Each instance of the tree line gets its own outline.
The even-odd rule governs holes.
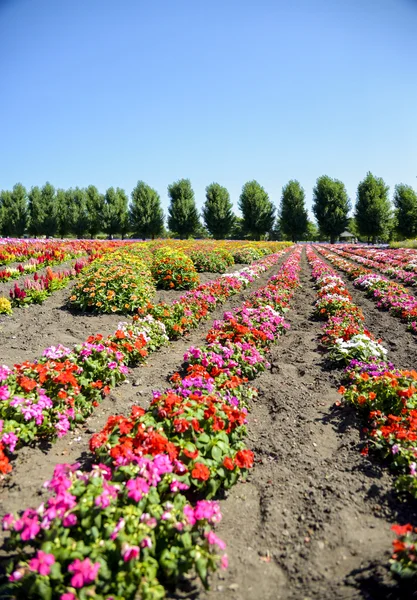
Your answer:
[[[217,239],[232,238],[237,239],[250,238],[289,239],[293,241],[323,239],[335,241],[346,228],[353,234],[369,240],[386,239],[395,235],[414,238],[417,234],[417,194],[410,186],[402,184],[395,186],[393,211],[389,198],[389,188],[382,179],[369,172],[358,187],[354,218],[349,218],[351,203],[343,183],[326,175],[318,178],[313,191],[313,211],[318,226],[309,220],[305,202],[305,191],[297,180],[291,180],[283,187],[278,211],[265,190],[256,180],[244,184],[238,203],[242,218],[235,215],[228,190],[218,183],[208,184],[201,216],[202,222],[196,206],[193,188],[189,179],[181,179],[168,186],[169,204],[167,221],[170,234],[182,238],[212,236]],[[99,234],[152,238],[167,234],[164,224],[165,218],[158,192],[140,180],[132,191],[130,201],[124,189],[111,187],[103,194],[93,185],[86,188],[56,189],[48,182],[42,187],[34,186],[28,192],[22,184],[16,184],[11,191],[0,191],[0,231],[3,236],[20,237],[27,233],[34,236],[58,236],[95,237]]]

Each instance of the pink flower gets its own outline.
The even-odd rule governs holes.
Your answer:
[[[72,593],[70,592],[68,592],[61,595],[60,600],[76,600],[76,596]]]
[[[9,399],[10,397],[10,392],[7,385],[2,385],[4,386],[0,386],[0,400],[5,401]]]
[[[205,536],[208,541],[210,545],[217,545],[221,550],[225,550],[226,546],[225,542],[218,537],[213,531],[209,531],[208,533],[205,533]]]
[[[77,522],[77,517],[75,514],[71,513],[69,514],[63,518],[63,526],[66,527],[70,527],[74,526]]]
[[[224,554],[221,558],[220,567],[222,570],[226,570],[228,567],[228,559],[227,554]]]
[[[137,546],[130,546],[129,544],[125,544],[122,551],[122,556],[124,561],[127,562],[138,557],[140,553],[140,548]]]
[[[34,558],[29,561],[29,566],[30,570],[38,572],[41,575],[49,575],[51,569],[50,568],[55,562],[55,558],[53,554],[49,554],[39,550]]]
[[[143,478],[139,477],[138,478],[129,480],[126,484],[127,489],[129,490],[128,497],[131,498],[137,502],[140,501],[143,495],[148,493],[150,488],[149,484]]]
[[[80,588],[91,583],[96,579],[100,566],[99,562],[93,563],[89,560],[91,559],[87,558],[82,561],[77,559],[69,565],[68,570],[74,574],[71,579],[71,585],[76,588]]]

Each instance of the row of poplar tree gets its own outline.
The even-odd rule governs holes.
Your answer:
[[[190,180],[182,179],[167,186],[170,203],[168,210],[168,226],[171,233],[182,238],[209,234],[218,240],[231,237],[259,239],[266,235],[273,239],[329,239],[334,242],[348,226],[353,234],[371,240],[386,239],[395,231],[400,237],[413,237],[417,235],[417,195],[410,186],[400,184],[395,187],[393,213],[389,198],[389,188],[382,179],[369,173],[358,187],[354,219],[349,219],[351,204],[344,183],[326,176],[319,177],[313,190],[313,211],[319,228],[309,221],[305,201],[305,192],[298,181],[292,180],[283,187],[278,213],[264,188],[256,181],[246,182],[237,203],[243,217],[235,217],[230,196],[226,188],[217,183],[207,185],[205,202],[202,210],[203,228],[198,211]],[[111,187],[102,195],[94,185],[66,190],[56,189],[48,182],[42,188],[35,186],[28,192],[22,184],[16,184],[12,190],[0,192],[0,233],[5,236],[23,236],[26,232],[32,235],[94,237],[101,233],[111,237],[115,235],[151,238],[165,234],[164,217],[159,194],[143,181],[139,181],[131,194],[131,201],[123,189]]]

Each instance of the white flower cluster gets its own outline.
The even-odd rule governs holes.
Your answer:
[[[374,340],[371,340],[366,334],[355,334],[350,340],[346,341],[341,338],[336,339],[334,348],[332,349],[330,358],[334,360],[355,359],[365,361],[373,357],[384,360],[386,357],[388,351],[383,345]]]

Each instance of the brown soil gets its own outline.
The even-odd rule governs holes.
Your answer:
[[[111,414],[129,414],[133,404],[148,407],[152,397],[152,390],[169,388],[168,378],[182,366],[184,352],[192,345],[204,345],[206,333],[211,326],[212,319],[220,319],[225,311],[241,305],[254,290],[265,285],[268,279],[277,271],[285,256],[283,256],[277,265],[265,273],[253,284],[210,313],[210,319],[188,335],[152,354],[146,364],[131,370],[128,379],[113,391],[100,405],[86,423],[52,445],[41,447],[23,447],[17,453],[17,457],[13,464],[13,473],[0,484],[0,515],[26,507],[39,505],[43,492],[42,483],[52,476],[54,466],[59,463],[85,462],[89,459],[88,443],[92,433],[100,430]],[[80,319],[79,330],[72,324],[72,331],[80,332],[78,341],[85,339],[89,333],[105,332],[103,322],[107,324],[109,332],[114,330],[121,318],[113,315],[108,317],[104,316],[73,316],[66,312],[73,319]],[[46,303],[40,307],[26,307],[23,313],[32,308],[36,308],[49,325],[54,339],[46,342],[39,330],[33,335],[33,347],[45,348],[48,344],[57,343],[63,339],[60,329],[53,329],[54,314],[46,315]],[[92,324],[87,333],[82,335],[82,324],[91,319]],[[212,279],[217,275],[205,273],[200,279],[205,281]],[[25,346],[23,338],[27,333],[18,337],[18,348]],[[18,358],[13,360],[22,360],[21,350],[11,349]],[[184,292],[164,292],[171,294],[171,298]],[[6,354],[7,363],[12,363]],[[63,342],[70,344],[73,340]]]
[[[69,291],[75,285],[76,281],[72,281],[67,287],[54,293],[41,305],[34,304],[14,309],[14,313],[10,316],[0,315],[0,363],[10,365],[27,360],[33,360],[41,355],[44,349],[52,345],[62,344],[69,347],[82,342],[90,335],[99,333],[107,335],[115,331],[119,322],[131,320],[129,315],[100,315],[76,312],[68,310],[66,303],[70,295]],[[185,291],[168,291],[158,290],[154,298],[155,302],[165,301],[169,303],[183,295]],[[216,273],[200,273],[200,282],[203,283],[221,276]],[[233,265],[227,272],[236,271],[248,265]]]
[[[258,377],[259,398],[253,404],[249,417],[248,444],[255,452],[256,464],[246,482],[241,482],[220,500],[223,518],[217,532],[227,543],[230,569],[212,576],[211,591],[191,590],[179,592],[175,597],[193,597],[202,600],[309,600],[407,598],[406,592],[395,586],[387,568],[392,538],[391,523],[417,519],[408,504],[402,505],[393,491],[393,481],[387,469],[361,456],[360,424],[352,410],[335,408],[341,371],[328,371],[317,341],[322,325],[311,317],[315,293],[305,257],[303,257],[302,288],[295,296],[292,309],[287,315],[292,327],[272,350],[271,369]],[[41,483],[50,476],[56,462],[85,461],[89,435],[102,426],[110,413],[128,413],[132,404],[148,405],[151,389],[167,387],[167,377],[180,366],[183,352],[192,344],[202,344],[209,323],[186,338],[153,355],[146,366],[133,370],[128,382],[121,386],[103,403],[86,425],[60,441],[48,450],[30,449],[21,451],[13,473],[2,489],[2,513],[41,503]],[[408,353],[406,336],[398,336],[396,320],[389,318],[383,338],[396,340],[397,344],[390,353],[390,358],[400,367]],[[213,318],[219,318],[223,311],[239,305],[250,292],[245,291],[212,314]],[[264,285],[275,269],[259,280],[257,286]]]
[[[230,569],[213,577],[211,592],[197,595],[203,600],[309,600],[406,598],[412,595],[396,585],[387,568],[393,535],[390,529],[393,522],[417,521],[412,505],[402,505],[393,490],[393,479],[386,468],[361,456],[360,423],[352,410],[335,408],[334,403],[339,397],[336,391],[340,383],[340,371],[327,371],[324,356],[317,350],[321,324],[312,318],[312,304],[316,298],[307,264],[303,258],[302,289],[297,295],[288,316],[292,328],[273,350],[271,371],[262,374],[256,383],[261,393],[250,414],[248,442],[255,452],[256,464],[246,483],[240,482],[221,503],[223,518],[217,532],[227,542]],[[407,352],[402,345],[403,338],[398,339],[395,320],[390,320],[383,337],[397,337],[398,347],[390,353],[390,358],[398,364]]]

